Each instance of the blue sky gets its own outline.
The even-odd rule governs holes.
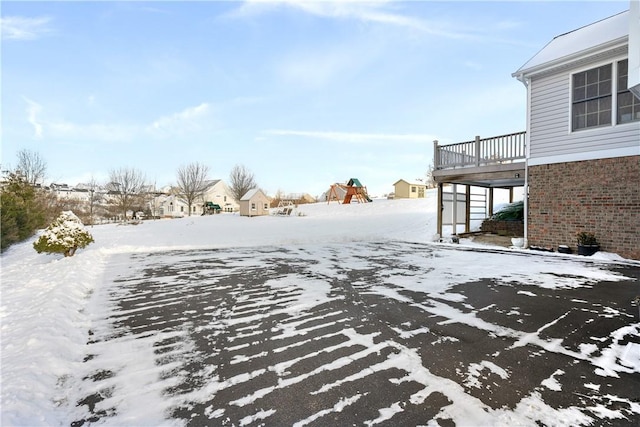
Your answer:
[[[358,177],[373,196],[392,192],[395,180],[422,178],[432,160],[434,139],[448,143],[525,130],[526,88],[510,75],[555,36],[628,9],[628,1],[584,2],[435,2],[431,1],[305,2],[291,0],[278,2],[247,1],[221,2],[2,2],[2,112],[2,169],[14,165],[18,149],[36,150],[48,163],[47,181],[74,185],[92,178],[106,182],[110,170],[132,166],[144,172],[149,182],[161,186],[174,183],[178,166],[198,161],[210,166],[212,178],[227,180],[232,166],[242,163],[254,173],[258,184],[272,196],[276,192],[321,194],[332,183]]]

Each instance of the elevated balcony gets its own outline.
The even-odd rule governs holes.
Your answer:
[[[434,163],[433,180],[438,183],[453,183],[483,187],[510,188],[524,185],[526,149],[525,148],[526,132],[520,132],[487,138],[476,136],[475,140],[447,145],[438,145],[437,140],[434,144]]]

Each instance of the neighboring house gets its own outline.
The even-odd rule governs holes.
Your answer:
[[[453,204],[466,203],[465,231],[469,231],[470,185],[489,189],[487,205],[490,215],[493,208],[493,188],[525,187],[525,237],[529,245],[556,249],[560,245],[567,245],[575,249],[577,232],[594,232],[603,251],[613,252],[627,258],[640,259],[640,101],[627,87],[629,63],[638,65],[640,58],[640,5],[632,0],[630,10],[556,37],[512,75],[527,87],[527,131],[442,146],[434,144],[434,179],[438,184],[438,233],[442,233],[443,224],[456,223],[461,215],[454,214],[448,223],[442,212],[447,200],[443,188],[444,184],[453,184]],[[457,196],[456,185],[466,185],[466,191]]]
[[[426,185],[422,182],[410,182],[400,179],[394,185],[394,199],[409,198],[424,198],[425,196]]]
[[[640,24],[637,4],[632,4],[632,9],[555,38],[512,75],[527,86],[528,101],[527,122],[528,145],[527,164],[529,190],[527,236],[529,244],[555,248],[560,244],[575,246],[577,231],[594,232],[603,250],[617,253],[625,257],[640,259],[640,100],[627,89],[628,64],[630,59],[628,30],[637,31]],[[631,54],[640,57],[639,48]]]
[[[57,198],[62,199],[67,199],[80,201],[84,202],[88,202],[90,198],[90,194],[89,190],[85,188],[80,185],[75,187],[70,187],[66,184],[58,184],[52,183],[49,188],[52,193],[56,195]]]
[[[181,201],[177,196],[173,195],[162,194],[156,197],[153,202],[154,206],[153,211],[157,212],[157,216],[164,218],[179,218],[188,216],[188,208],[187,204]],[[194,206],[192,208],[192,215],[201,215],[198,209],[202,210],[201,206]]]
[[[281,195],[280,198],[281,201],[290,202],[296,205],[303,204],[316,203],[316,199],[308,193],[290,193],[285,195]]]
[[[233,212],[238,211],[239,206],[230,194],[229,189],[223,181],[218,179],[209,181],[209,187],[203,196],[196,199],[191,206],[191,216],[196,216],[204,214],[206,201],[219,205],[224,212]],[[175,189],[169,187],[165,187],[151,200],[149,204],[153,215],[168,218],[172,218],[189,216],[189,206],[175,194]]]
[[[241,198],[239,206],[239,212],[241,216],[250,216],[248,217],[257,216],[268,215],[270,202],[269,198],[259,189],[250,190]]]
[[[320,197],[319,201],[328,201],[326,202],[336,201],[341,202],[345,197],[347,192],[345,188],[343,188],[344,184],[334,183],[336,184],[331,185],[329,189],[324,193]]]
[[[210,186],[204,196],[199,213],[202,213],[202,207],[205,202],[211,202],[220,206],[224,212],[235,212],[239,210],[239,204],[234,199],[228,187],[221,179],[219,179],[210,181]]]

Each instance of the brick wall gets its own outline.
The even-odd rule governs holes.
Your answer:
[[[576,233],[580,231],[589,231],[595,234],[603,251],[616,253],[623,257],[640,260],[640,155],[616,158],[535,166],[529,167],[528,243],[531,245],[557,248],[562,243],[576,250]]]
[[[483,221],[479,229],[484,232],[489,232],[509,236],[521,237],[524,236],[524,221],[497,221],[488,219]]]

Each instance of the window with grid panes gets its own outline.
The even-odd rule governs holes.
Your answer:
[[[617,77],[617,124],[621,124],[640,120],[640,99],[636,98],[627,88],[628,79],[628,60],[624,60],[617,63],[618,76]]]
[[[612,64],[609,64],[582,72],[573,75],[572,114],[572,129],[576,130],[607,125],[611,125],[612,91]]]

